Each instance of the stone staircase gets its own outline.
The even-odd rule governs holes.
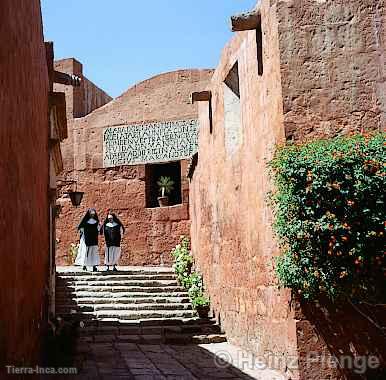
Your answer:
[[[187,292],[179,285],[171,268],[163,267],[120,267],[118,272],[106,272],[101,269],[97,272],[85,272],[75,267],[58,267],[56,278],[56,314],[65,320],[79,325],[78,332],[83,339],[92,342],[109,342],[116,341],[121,342],[159,344],[217,343],[226,341],[225,335],[221,333],[220,327],[211,319],[199,319],[192,307]]]

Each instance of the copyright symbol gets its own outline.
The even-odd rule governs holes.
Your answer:
[[[230,366],[232,362],[232,358],[230,354],[227,351],[221,350],[217,352],[215,357],[214,360],[216,367],[221,368],[226,368]]]

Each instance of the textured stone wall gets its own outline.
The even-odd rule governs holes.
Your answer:
[[[63,151],[65,156],[65,172],[62,179],[77,180],[79,189],[85,192],[85,197],[79,210],[74,208],[64,194],[58,202],[63,206],[57,225],[58,249],[57,260],[58,264],[64,264],[69,245],[78,241],[77,225],[86,208],[93,207],[105,217],[108,209],[112,209],[119,215],[127,230],[123,240],[121,264],[132,265],[156,265],[162,263],[171,264],[170,250],[178,243],[180,235],[189,235],[190,225],[188,207],[189,196],[188,181],[186,177],[187,161],[181,160],[181,192],[182,204],[162,209],[146,207],[146,174],[145,165],[119,166],[112,168],[103,168],[103,132],[105,127],[142,124],[147,125],[159,121],[189,120],[197,119],[197,106],[190,103],[190,93],[206,85],[212,74],[212,70],[183,70],[162,74],[137,84],[119,97],[81,118],[77,118],[69,121],[69,138]],[[62,193],[71,186],[62,186]],[[103,252],[103,241],[99,245]]]
[[[238,32],[224,49],[221,59],[208,88],[212,90],[213,133],[210,132],[208,103],[201,103],[199,110],[200,129],[198,162],[190,187],[190,205],[192,248],[198,268],[202,271],[215,315],[219,319],[231,342],[239,344],[257,354],[266,354],[269,360],[276,359],[275,367],[287,372],[293,379],[337,379],[344,374],[326,364],[331,353],[338,355],[371,352],[384,357],[384,345],[376,330],[348,305],[341,305],[338,311],[333,305],[320,303],[319,307],[294,303],[288,290],[278,290],[274,268],[274,258],[280,253],[271,225],[273,218],[267,199],[271,186],[267,165],[276,144],[290,139],[303,140],[360,130],[384,128],[382,83],[384,66],[382,48],[384,31],[383,9],[371,1],[317,1],[263,0],[261,6],[264,74],[259,77],[255,31]],[[227,151],[224,83],[237,60],[239,70],[241,113],[241,144],[238,149]],[[306,362],[307,354],[313,351],[327,360]],[[292,358],[299,360],[299,368],[285,368]],[[373,52],[363,48],[373,40]],[[339,322],[345,314],[345,330]],[[356,377],[348,371],[350,379]]]
[[[385,2],[370,0],[356,1],[337,0],[339,1],[293,0],[278,2],[279,41],[281,54],[281,70],[283,93],[284,124],[287,138],[297,140],[310,139],[325,136],[333,136],[363,129],[380,129],[385,127],[386,98],[385,71],[385,45],[386,41],[385,20]]]
[[[83,76],[84,85],[83,104],[83,114],[80,116],[84,116],[90,113],[94,110],[102,106],[113,99],[103,91],[92,82]]]
[[[77,173],[77,178],[79,182],[78,188],[86,192],[81,207],[77,209],[73,207],[67,198],[63,198],[58,201],[63,207],[57,223],[57,238],[59,239],[57,255],[57,261],[59,265],[67,264],[65,258],[67,250],[71,243],[76,243],[79,239],[76,227],[88,207],[95,207],[100,215],[105,218],[109,209],[114,210],[122,221],[126,229],[122,243],[122,255],[120,265],[148,265],[171,264],[171,258],[169,254],[172,247],[176,245],[180,236],[189,234],[188,194],[187,181],[183,181],[183,204],[164,208],[146,208],[145,165],[136,165],[105,169],[84,170]],[[181,167],[181,176],[185,175],[187,168],[187,162],[183,161]],[[101,259],[103,259],[104,245],[103,239],[100,239],[100,247]]]
[[[45,327],[47,304],[49,254],[48,183],[49,173],[48,128],[48,97],[49,85],[39,0],[1,0],[0,5],[0,143],[1,158],[0,167],[0,227],[2,232],[0,238],[0,249],[2,265],[2,272],[0,278],[0,378],[5,378],[4,365],[37,365],[40,352],[40,339]]]

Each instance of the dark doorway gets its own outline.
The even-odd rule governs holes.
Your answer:
[[[157,183],[161,176],[170,177],[174,183],[174,188],[170,194],[168,194],[170,206],[182,203],[181,192],[181,166],[180,161],[175,161],[177,162],[173,162],[158,164],[147,164],[145,168],[146,178],[146,207],[152,208],[159,207],[158,201],[157,199],[160,195],[159,187]]]

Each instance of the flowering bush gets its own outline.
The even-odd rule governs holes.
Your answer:
[[[326,294],[333,299],[342,295],[360,299],[372,297],[376,299],[384,298],[385,262],[385,227],[386,219],[385,198],[386,180],[385,163],[386,155],[385,140],[386,134],[380,133],[368,136],[358,135],[316,141],[302,145],[289,145],[279,148],[270,164],[274,176],[276,191],[272,196],[275,212],[275,226],[283,251],[277,262],[277,273],[281,284],[294,290],[305,298],[315,298],[320,294]]]
[[[171,251],[175,261],[173,267],[178,279],[179,283],[187,290],[192,303],[195,308],[202,306],[209,306],[210,303],[208,298],[204,294],[203,280],[201,274],[198,273],[192,270],[193,262],[193,258],[190,251],[190,242],[188,238],[181,236],[181,242]]]

